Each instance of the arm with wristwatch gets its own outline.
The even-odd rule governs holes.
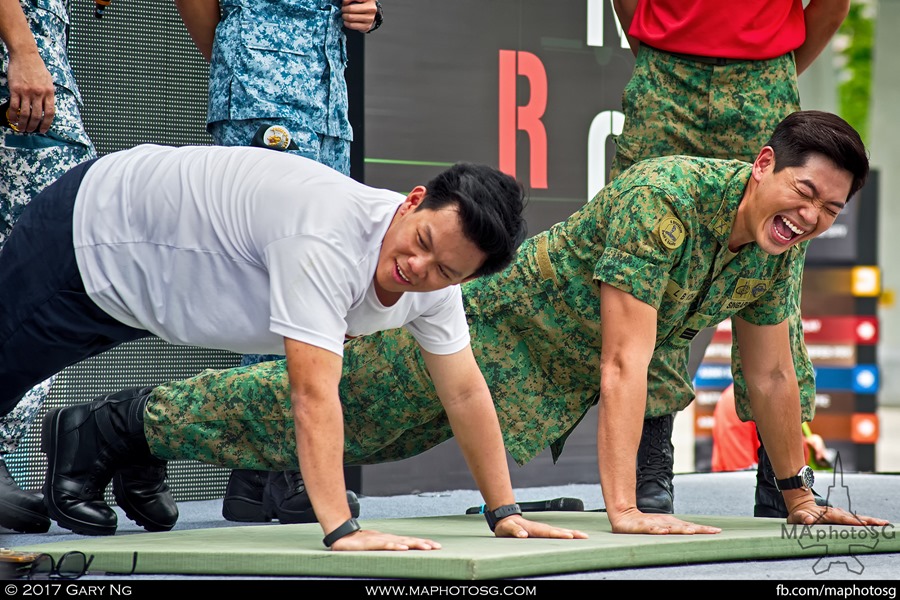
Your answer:
[[[287,364],[290,380],[298,456],[307,489],[318,520],[325,534],[322,544],[334,550],[433,550],[442,548],[440,543],[430,539],[399,535],[364,528],[351,516],[346,500],[346,490],[338,467],[343,453],[341,405],[336,393],[341,372],[341,358],[324,350],[293,340],[286,340]],[[506,452],[492,396],[469,345],[459,351],[448,355],[433,354],[420,348],[426,366],[468,467],[489,509],[484,512],[488,526],[496,537],[582,539],[589,537],[581,531],[556,527],[524,518],[516,502],[506,459]]]
[[[856,515],[837,507],[817,506],[812,489],[815,479],[812,469],[808,466],[803,441],[799,389],[791,356],[787,321],[769,326],[757,326],[739,318],[733,318],[733,325],[741,356],[744,374],[750,394],[750,406],[763,444],[767,449],[775,475],[775,485],[783,495],[788,511],[788,522],[794,524],[885,525],[888,521],[871,517]]]

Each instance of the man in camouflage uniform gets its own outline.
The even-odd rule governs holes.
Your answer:
[[[260,128],[274,127],[293,145],[284,151],[308,157],[350,176],[350,146],[353,138],[348,111],[348,92],[344,74],[347,63],[345,28],[365,32],[377,29],[383,18],[380,4],[372,0],[175,0],[184,22],[200,52],[210,63],[207,127],[217,146],[249,146]],[[223,516],[230,521],[265,522],[277,517],[282,522],[305,522],[313,517],[296,517],[308,507],[308,500],[298,471],[282,474],[235,472],[230,477],[223,504]],[[292,505],[268,514],[262,508],[264,490],[271,494],[276,489],[266,485],[267,479],[282,487],[273,506]],[[242,357],[242,365],[278,359],[282,356],[249,354]],[[349,491],[348,496],[354,515],[358,515],[359,503],[354,493]]]
[[[784,25],[774,37],[767,37],[762,24],[763,33],[742,30],[744,22],[725,4],[707,0],[681,1],[675,11],[673,2],[658,2],[663,8],[653,6],[653,0],[614,0],[615,11],[625,31],[633,33],[631,25],[638,11],[645,18],[636,29],[644,41],[629,34],[629,42],[637,58],[633,73],[623,92],[624,128],[616,140],[616,151],[610,174],[611,180],[635,162],[653,157],[679,154],[751,161],[777,123],[801,107],[796,77],[817,59],[849,12],[849,0],[811,0],[804,8],[798,0],[755,0],[742,11],[765,13],[774,30]],[[673,485],[674,449],[671,442],[674,414],[651,417],[645,422],[638,458],[638,505],[645,511],[673,513],[674,489]],[[785,517],[786,508],[772,481],[771,469],[763,446],[760,451],[754,516]],[[814,389],[814,375],[805,352],[799,302],[790,320],[792,351],[796,357],[796,374],[805,389]],[[689,371],[692,379],[712,338],[714,328],[698,332],[693,343]],[[718,30],[713,36],[756,41],[748,51],[739,40],[725,51],[710,48],[717,40],[710,41],[699,33],[712,27]],[[694,55],[686,55],[659,50],[652,45],[668,48],[696,44],[683,38],[693,32],[702,39]],[[676,13],[669,18],[682,22],[675,28],[654,20],[670,10]],[[735,394],[746,401],[748,396],[739,368]],[[814,395],[803,394],[804,411],[814,415]]]
[[[0,131],[0,248],[5,241],[24,207],[35,195],[69,169],[86,160],[96,157],[96,152],[83,126],[80,114],[81,98],[65,51],[68,16],[63,0],[30,1],[0,0],[0,38],[4,42],[0,65],[0,101],[4,106]],[[39,496],[22,492],[8,473],[3,457],[16,449],[47,395],[54,379],[50,378],[26,393],[12,412],[0,418],[0,526],[26,532],[47,531],[50,522]]]
[[[784,123],[754,163],[685,157],[656,158],[633,167],[567,220],[524,242],[513,264],[500,273],[464,284],[463,293],[475,357],[491,388],[507,450],[522,465],[549,447],[557,460],[567,437],[593,404],[600,402],[599,457],[604,498],[614,531],[654,533],[715,533],[719,529],[687,523],[666,514],[643,514],[635,508],[634,456],[644,415],[662,415],[685,408],[695,397],[686,366],[692,332],[731,316],[758,396],[738,404],[741,415],[754,416],[773,448],[776,471],[786,478],[802,461],[799,427],[804,417],[790,356],[786,318],[792,309],[803,264],[798,243],[823,233],[869,169],[862,142],[844,121],[823,113],[798,113]],[[278,469],[296,464],[294,422],[284,361],[211,372],[148,390],[141,443],[160,459],[194,459],[235,468]],[[439,444],[454,435],[412,336],[394,329],[347,342],[340,389],[345,433],[344,464],[372,464],[411,457]],[[787,490],[795,522],[870,523],[838,509],[820,510],[809,491]],[[825,155],[793,156],[783,143],[805,135],[819,140],[822,124],[839,129],[846,142]],[[797,179],[813,182],[819,192],[795,191]],[[776,156],[783,156],[784,166],[775,172]]]

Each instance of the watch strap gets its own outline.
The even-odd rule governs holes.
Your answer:
[[[336,541],[361,529],[360,526],[355,518],[350,518],[324,537],[323,539],[323,543],[326,547],[330,548]]]
[[[801,488],[803,485],[802,478],[798,475],[796,475],[791,477],[783,479],[775,479],[775,485],[778,491],[792,490]]]
[[[783,491],[804,488],[811,489],[814,482],[814,476],[812,470],[808,465],[804,465],[797,474],[791,477],[783,479],[775,479],[775,484],[777,491]]]
[[[378,29],[382,25],[384,17],[383,16],[383,8],[380,1],[376,0],[376,12],[373,25],[366,33],[370,33]]]
[[[493,510],[485,510],[484,514],[491,531],[494,531],[497,523],[502,519],[514,515],[522,515],[522,510],[518,504],[509,504],[507,505],[503,505]]]

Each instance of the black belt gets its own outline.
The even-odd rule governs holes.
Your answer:
[[[687,54],[672,52],[648,46],[649,47],[658,52],[664,53],[680,59],[695,62],[717,66],[725,66],[727,65],[748,62],[749,59],[724,58],[699,55]]]

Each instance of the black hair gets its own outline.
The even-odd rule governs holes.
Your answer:
[[[450,206],[457,207],[464,235],[488,256],[474,276],[476,277],[499,272],[511,263],[527,234],[527,228],[523,213],[526,201],[523,186],[514,178],[490,166],[461,162],[444,171],[427,183],[425,196],[417,209],[437,210]]]
[[[775,173],[786,167],[797,167],[805,165],[811,154],[823,155],[839,167],[851,173],[853,180],[847,200],[863,187],[869,171],[869,163],[866,149],[857,131],[839,116],[828,112],[808,110],[794,112],[779,123],[766,145],[773,148],[775,156]]]

